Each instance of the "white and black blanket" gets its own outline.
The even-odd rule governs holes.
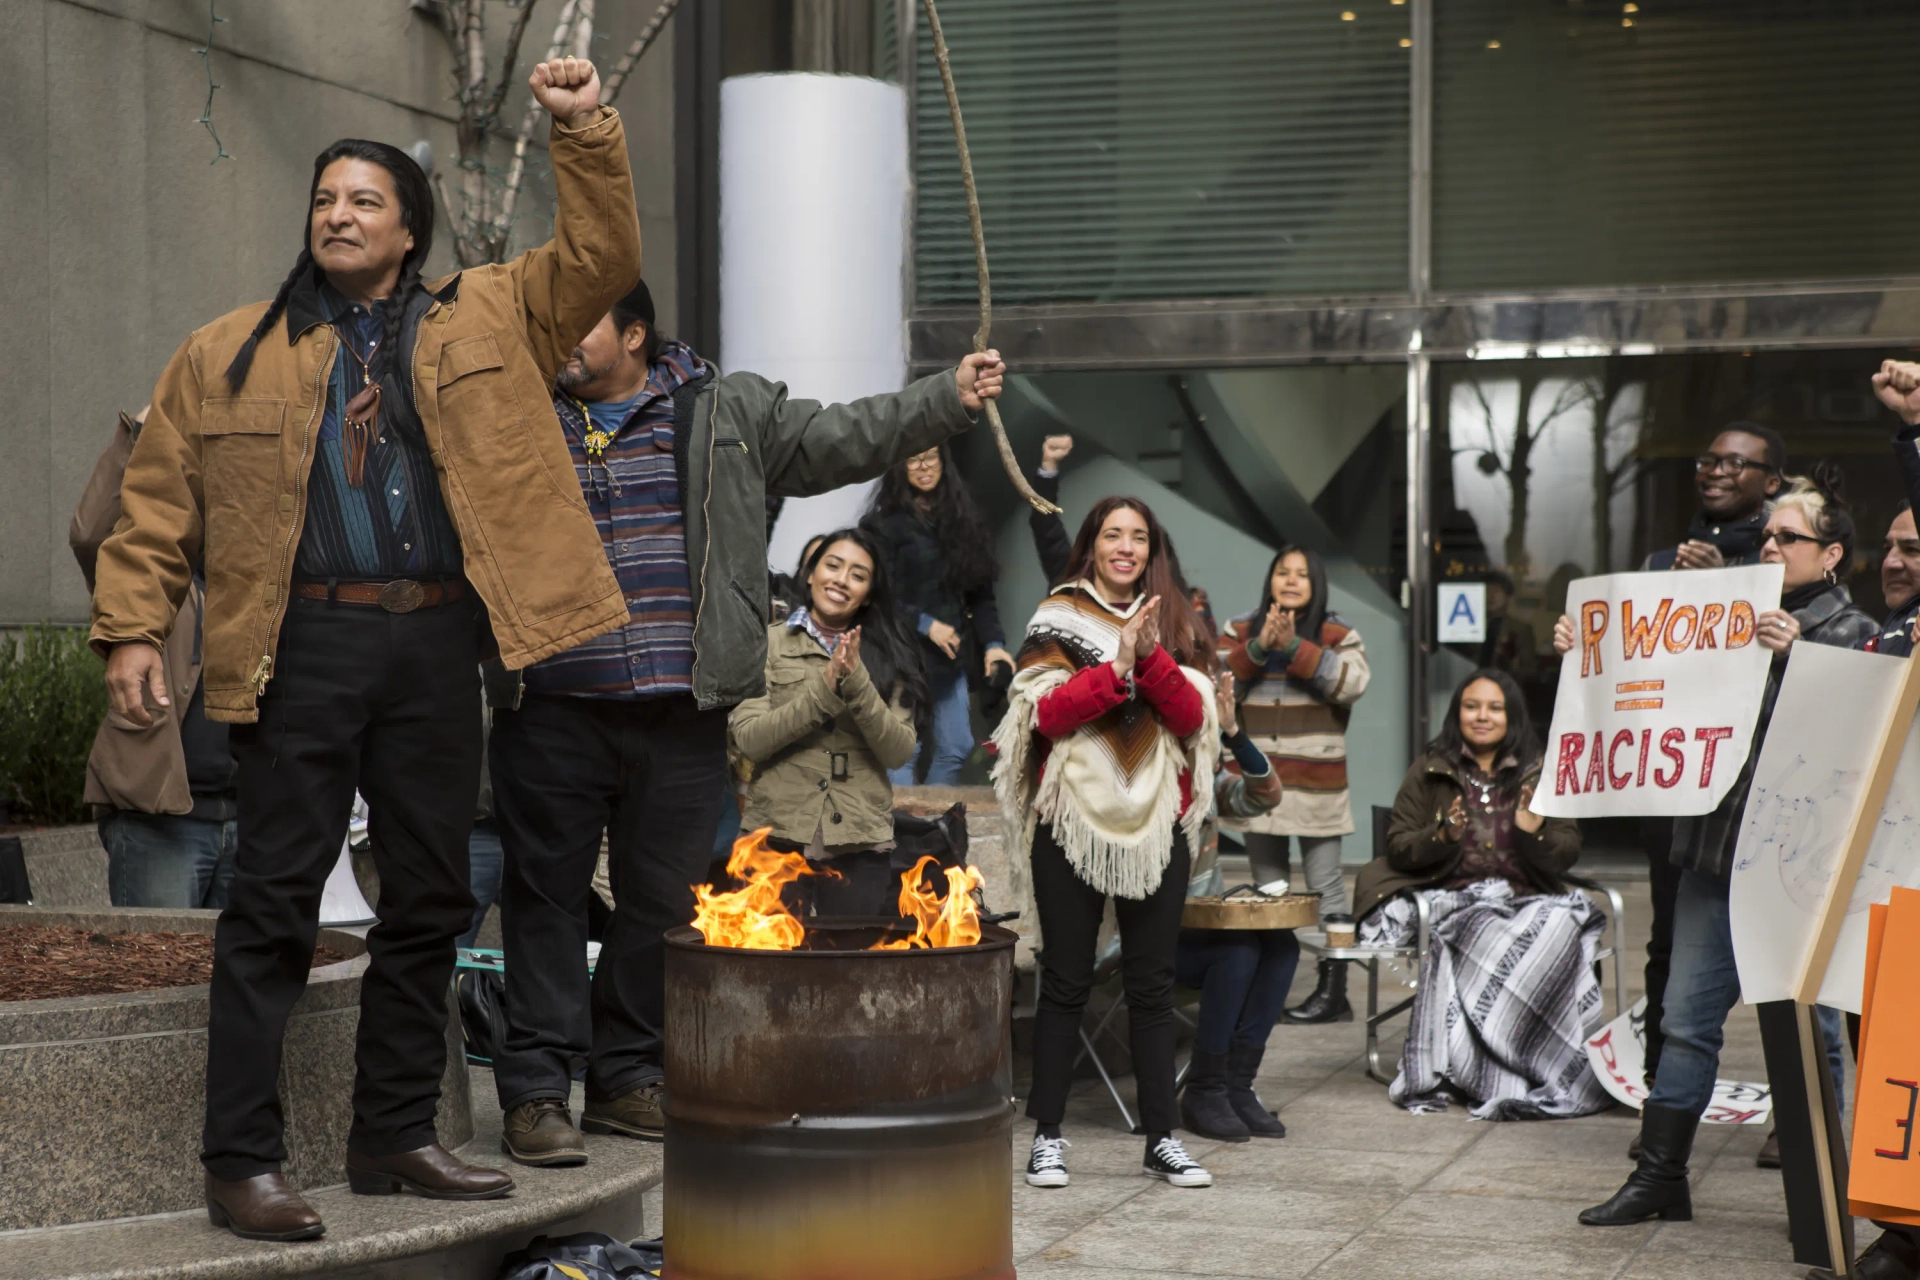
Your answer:
[[[1456,890],[1421,890],[1431,906],[1430,946],[1422,964],[1399,1073],[1388,1091],[1390,1099],[1412,1111],[1445,1111],[1450,1096],[1463,1096],[1476,1119],[1505,1120],[1577,1117],[1607,1109],[1613,1102],[1591,1070],[1584,1043],[1603,1021],[1603,996],[1594,965],[1606,919],[1582,893],[1516,896],[1507,881],[1490,878]],[[1415,904],[1403,893],[1381,906],[1361,923],[1361,945],[1406,945],[1416,930]]]

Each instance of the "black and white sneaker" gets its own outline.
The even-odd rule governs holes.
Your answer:
[[[1213,1181],[1210,1173],[1192,1159],[1177,1138],[1168,1136],[1161,1139],[1150,1147],[1143,1163],[1143,1172],[1149,1176],[1161,1179],[1174,1186],[1196,1188],[1210,1187]]]
[[[1026,1182],[1032,1186],[1042,1188],[1062,1188],[1069,1185],[1070,1177],[1063,1160],[1063,1149],[1070,1145],[1064,1138],[1052,1138],[1036,1135],[1033,1140],[1029,1164],[1025,1173]]]

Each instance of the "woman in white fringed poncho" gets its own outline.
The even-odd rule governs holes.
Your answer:
[[[1142,1172],[1178,1186],[1210,1186],[1211,1176],[1189,1157],[1172,1133],[1176,1123],[1172,990],[1179,922],[1221,740],[1208,675],[1212,654],[1170,572],[1166,536],[1145,504],[1132,497],[1108,497],[1094,507],[1079,531],[1065,579],[1033,615],[1020,650],[1007,713],[994,737],[999,755],[993,778],[1012,838],[1030,851],[1034,895],[1044,939],[1028,1114],[1037,1124],[1026,1178],[1035,1187],[1068,1185],[1060,1131],[1084,1006],[1092,983],[1096,941],[1107,897],[1115,904],[1141,1125],[1148,1138]]]

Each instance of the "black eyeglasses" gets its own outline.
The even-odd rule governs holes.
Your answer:
[[[1770,472],[1775,471],[1771,465],[1746,459],[1737,455],[1721,455],[1705,454],[1695,458],[1696,472],[1700,474],[1715,472],[1736,477],[1749,468]]]
[[[1762,545],[1769,540],[1775,541],[1782,549],[1801,543],[1810,543],[1822,546],[1831,544],[1817,537],[1785,529],[1775,530],[1769,529],[1762,539]]]

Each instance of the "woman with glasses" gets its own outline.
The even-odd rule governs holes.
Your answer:
[[[955,785],[973,748],[969,695],[972,681],[984,680],[998,663],[1013,670],[992,588],[998,572],[990,530],[944,445],[909,458],[884,474],[861,528],[880,548],[904,623],[917,634],[933,709],[930,733],[922,740],[917,758],[891,771],[893,785],[912,785],[922,767],[928,785]]]
[[[1851,559],[1855,530],[1834,469],[1822,464],[1808,477],[1791,477],[1773,507],[1762,542],[1761,561],[1784,566],[1782,605],[1757,618],[1758,641],[1773,653],[1752,746],[1736,784],[1712,814],[1675,819],[1671,861],[1682,869],[1675,902],[1673,954],[1663,1017],[1665,1044],[1642,1115],[1641,1146],[1635,1170],[1612,1199],[1579,1214],[1584,1225],[1626,1225],[1651,1219],[1690,1220],[1688,1164],[1698,1119],[1712,1096],[1727,1015],[1741,996],[1729,926],[1729,881],[1732,858],[1751,779],[1792,645],[1798,640],[1852,649],[1877,631],[1877,623],[1853,604],[1840,575]],[[1564,616],[1556,626],[1555,647],[1564,654],[1573,647],[1572,621]]]

